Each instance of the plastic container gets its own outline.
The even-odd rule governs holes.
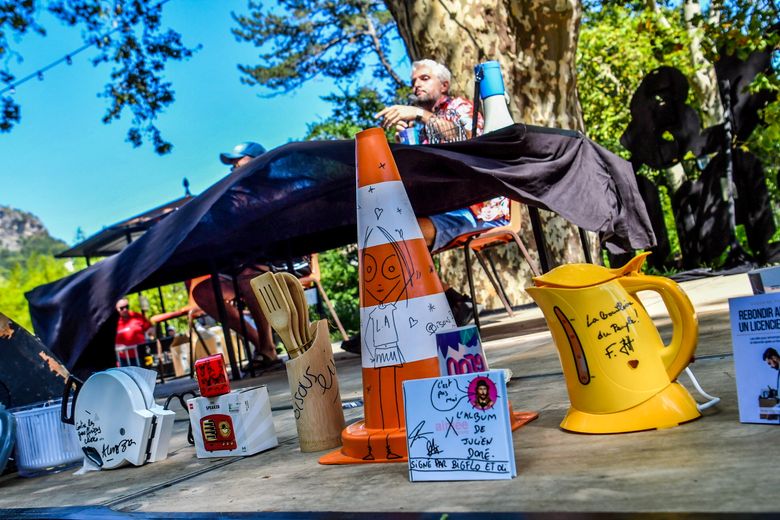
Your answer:
[[[62,398],[8,410],[12,413],[16,423],[16,441],[15,458],[19,474],[26,477],[32,477],[63,470],[76,464],[83,460],[83,454],[73,425],[61,423],[60,416]]]
[[[420,132],[418,126],[412,126],[399,131],[400,141],[402,144],[415,145],[420,144],[420,140],[419,136]]]

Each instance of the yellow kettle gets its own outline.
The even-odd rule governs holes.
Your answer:
[[[701,417],[696,403],[684,387],[674,381],[692,359],[698,339],[698,326],[695,311],[687,296],[674,281],[663,277],[643,275],[639,272],[649,252],[637,256],[622,268],[611,269],[591,264],[566,264],[534,279],[535,286],[526,289],[542,310],[558,351],[572,406],[560,426],[565,430],[584,433],[618,433],[670,427]],[[660,294],[672,320],[673,332],[670,343],[666,346],[636,294],[645,290],[654,291]]]

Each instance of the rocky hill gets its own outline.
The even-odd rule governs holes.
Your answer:
[[[30,213],[6,206],[0,205],[0,269],[7,268],[33,253],[54,254],[62,251],[67,248],[67,244],[60,240],[51,237],[43,224],[38,217]]]
[[[26,212],[5,206],[0,206],[0,248],[12,252],[21,251],[24,240],[34,236],[47,235],[49,234],[40,220],[36,216]]]

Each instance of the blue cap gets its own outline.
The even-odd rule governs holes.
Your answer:
[[[243,142],[234,147],[231,152],[223,153],[220,154],[221,163],[230,165],[233,164],[243,157],[248,156],[253,158],[263,154],[267,151],[263,146],[255,142]]]
[[[480,97],[484,99],[491,96],[504,94],[504,85],[500,65],[497,61],[488,61],[477,66],[475,71],[479,77],[481,74],[480,91]]]

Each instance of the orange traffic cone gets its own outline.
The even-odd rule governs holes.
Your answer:
[[[356,135],[358,241],[360,270],[360,312],[365,420],[349,425],[342,433],[343,447],[321,458],[321,464],[338,464],[380,462],[402,462],[407,460],[407,452],[402,383],[406,380],[440,376],[435,335],[435,331],[456,327],[455,322],[385,137],[381,128],[372,128]]]

